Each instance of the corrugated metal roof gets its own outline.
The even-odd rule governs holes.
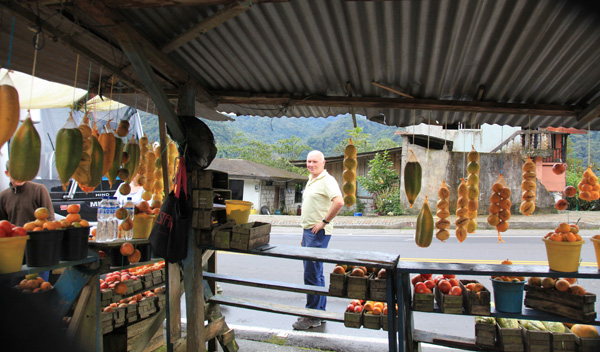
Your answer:
[[[308,0],[255,4],[247,11],[170,52],[169,56],[194,76],[210,92],[244,92],[250,94],[281,94],[293,96],[347,96],[346,81],[351,83],[353,96],[399,98],[397,94],[373,85],[373,80],[419,99],[474,101],[480,86],[484,87],[482,101],[503,103],[552,104],[575,106],[580,110],[600,99],[600,14],[595,7],[583,6],[584,2],[567,0],[433,0],[377,1]],[[562,126],[584,128],[573,116],[545,116],[372,108],[356,108],[355,112],[388,125],[404,126],[424,122],[453,125],[459,123],[469,127],[485,123],[529,127]],[[133,8],[119,10],[131,24],[159,48],[219,10],[223,6]],[[350,108],[285,105],[220,104],[216,110],[243,115],[324,117],[348,113]],[[117,65],[126,65],[126,59],[118,52],[112,60],[106,51],[102,55]],[[51,68],[69,67],[52,56]],[[591,129],[600,130],[600,121],[596,117],[591,124]],[[3,24],[1,45],[6,41],[6,25]],[[76,15],[79,23],[87,21],[82,13]],[[107,36],[105,27],[96,31]],[[19,59],[31,61],[25,53]],[[124,97],[125,102],[132,101],[133,97]]]

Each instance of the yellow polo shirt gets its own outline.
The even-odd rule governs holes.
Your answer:
[[[338,184],[334,177],[325,170],[315,178],[310,175],[306,188],[303,193],[302,209],[301,216],[301,226],[305,229],[309,229],[317,223],[322,221],[332,205],[332,199],[342,195]],[[332,223],[326,225],[324,229],[326,235],[331,235],[333,227]]]

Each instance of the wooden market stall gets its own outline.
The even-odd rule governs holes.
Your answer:
[[[113,90],[123,104],[158,113],[171,138],[183,146],[191,133],[182,116],[228,122],[238,115],[281,117],[326,117],[341,114],[362,115],[371,121],[401,127],[422,123],[443,125],[447,128],[476,128],[484,123],[517,126],[527,130],[559,126],[600,131],[600,13],[593,2],[561,0],[440,1],[304,0],[72,0],[0,1],[0,61],[4,67],[87,90],[104,98]],[[225,321],[210,303],[246,305],[242,299],[205,294],[203,265],[208,265],[210,282],[223,281],[305,292],[320,290],[310,287],[225,277],[215,272],[216,263],[212,245],[201,243],[202,231],[212,234],[213,224],[200,221],[188,234],[190,243],[181,281],[179,264],[168,265],[165,273],[170,301],[151,324],[155,332],[164,316],[169,324],[167,343],[169,350],[184,348],[196,352],[216,335],[224,347],[232,343]],[[388,303],[401,302],[398,339],[390,338],[390,350],[410,349],[419,338],[412,329],[407,273],[424,270],[439,272],[448,268],[406,267],[397,263],[397,255],[376,254],[382,261],[367,263],[389,271]],[[356,254],[281,248],[275,248],[251,254],[280,256],[292,259],[314,257],[326,260],[332,256],[351,264],[360,261]],[[61,264],[96,279],[102,269],[88,269],[100,260],[92,256],[82,262]],[[97,331],[86,337],[97,351],[101,351],[99,304],[95,304],[96,314],[87,314]],[[100,300],[98,288],[82,284],[73,289],[71,303],[84,287],[89,307]],[[181,338],[179,296],[185,291],[187,299],[187,337]],[[504,271],[494,266],[473,268],[459,264],[452,271],[490,274]],[[197,219],[207,220],[223,210],[210,205],[206,208],[195,206]],[[308,316],[315,313],[261,305],[261,309]],[[548,273],[545,268],[511,268],[524,275]],[[582,270],[571,275],[598,278],[597,273]],[[210,184],[196,189],[209,191],[228,187]],[[322,318],[339,321],[337,314],[325,314]],[[211,317],[209,326],[203,326],[206,315]],[[217,350],[213,339],[210,350]]]

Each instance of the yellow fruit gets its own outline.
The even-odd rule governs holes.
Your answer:
[[[349,207],[355,204],[356,200],[356,197],[353,195],[348,195],[344,196],[344,204]]]
[[[147,201],[151,201],[149,200],[152,199],[152,192],[146,191],[144,191],[141,196],[143,200]]]
[[[41,208],[37,208],[34,212],[34,217],[39,220],[45,220],[47,219],[49,215],[49,211],[48,209],[44,207],[39,207]]]
[[[0,149],[10,139],[17,129],[19,123],[20,111],[19,99],[18,92],[14,86],[7,73],[0,83]]]
[[[103,166],[103,175],[107,174],[112,165],[115,156],[116,144],[116,138],[112,132],[104,132],[98,137],[98,141],[102,147],[104,153]]]
[[[433,217],[429,207],[427,196],[426,197],[423,206],[417,218],[415,237],[416,244],[420,247],[428,247],[431,243],[433,237],[434,223]]]

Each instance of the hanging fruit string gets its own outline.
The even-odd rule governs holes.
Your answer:
[[[466,142],[465,129],[463,124],[463,171],[462,178],[466,178],[466,154],[467,156]]]
[[[90,83],[91,78],[92,62],[90,61],[89,71],[88,75],[88,79],[86,93],[86,103],[84,107],[84,110],[86,114],[87,112],[87,103],[89,95]]]
[[[415,137],[416,121],[415,110],[413,110],[413,140],[412,144],[415,144]]]
[[[500,146],[501,156],[501,160],[500,167],[501,165],[500,171],[500,175],[502,175],[503,171],[503,150],[502,143],[504,142],[503,137],[503,126],[505,125],[502,125],[501,128],[501,142]]]
[[[529,113],[528,118],[529,118],[528,125],[529,143],[529,151],[528,156],[531,156],[532,154],[532,143],[533,145],[531,138],[531,116]]]
[[[447,111],[444,115],[444,147],[447,151]]]
[[[31,92],[29,105],[28,112],[29,113],[31,108],[33,95],[33,87],[34,83],[35,75],[37,60],[37,56],[39,48],[38,49],[39,36],[36,35],[34,51],[34,58],[32,72],[31,77],[32,75],[31,81],[31,85],[30,92]]]
[[[76,110],[76,102],[75,100],[77,83],[78,75],[78,71],[80,55],[78,53],[76,61],[76,66],[74,79],[73,88],[73,105],[72,110]]]
[[[100,65],[99,76],[98,87],[97,92],[98,92],[97,96],[99,96],[101,91],[102,75],[102,71],[103,67],[101,66]],[[87,111],[87,103],[89,98],[90,97],[86,96],[86,113]],[[97,108],[95,108],[95,111],[97,111]],[[88,92],[89,94],[89,90],[88,88]]]
[[[431,132],[430,134],[431,122],[431,110],[429,112],[428,123],[428,127],[427,146],[427,161],[426,166],[428,171],[429,169],[429,160],[430,154],[429,150],[430,143],[429,145],[430,138]],[[426,194],[427,196],[427,192],[426,190]]]
[[[11,60],[12,56],[12,49],[14,34],[15,20],[15,16],[13,16],[12,19],[11,29],[9,43],[8,57],[7,64],[7,71],[11,70],[10,69]]]
[[[588,166],[591,166],[591,135],[590,126],[590,122],[588,122]]]
[[[110,98],[109,96],[110,101],[109,106],[109,115],[108,113],[109,120],[112,113],[112,104],[113,100],[112,99],[114,83],[114,74],[111,78],[111,83]]]

